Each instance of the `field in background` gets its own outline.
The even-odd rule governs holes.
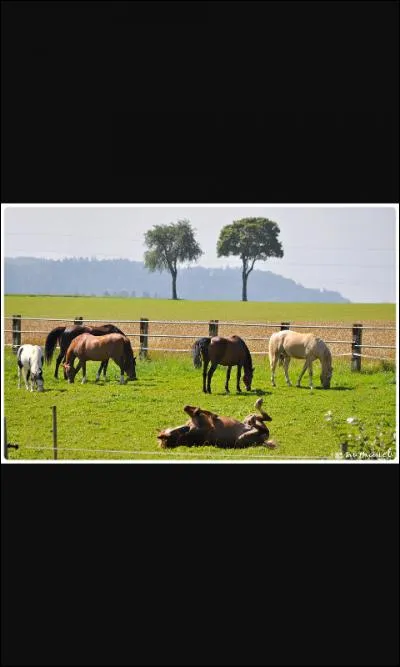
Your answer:
[[[20,314],[26,317],[65,317],[73,320],[76,316],[113,321],[119,319],[138,319],[144,316],[153,319],[207,320],[211,319],[228,320],[281,322],[281,320],[304,321],[339,321],[350,324],[357,321],[370,320],[384,322],[395,320],[396,309],[394,304],[336,304],[314,303],[287,303],[212,301],[190,301],[180,300],[100,297],[77,297],[6,295],[4,299],[4,315]]]

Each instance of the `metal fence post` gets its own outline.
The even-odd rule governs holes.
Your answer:
[[[57,419],[56,406],[52,406],[52,421],[53,443],[53,452],[54,460],[57,460]]]
[[[290,322],[281,322],[281,325],[280,329],[282,330],[286,330],[290,329]]]
[[[148,359],[148,330],[149,322],[148,318],[140,318],[140,346],[139,359]]]
[[[209,323],[209,337],[219,336],[218,335],[218,326],[219,320],[210,320]]]
[[[362,333],[362,324],[354,324],[352,331],[352,347],[351,370],[354,371],[361,371],[361,355]]]
[[[12,349],[14,353],[16,353],[21,344],[21,315],[12,315]]]

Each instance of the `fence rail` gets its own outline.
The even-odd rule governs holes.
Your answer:
[[[280,322],[245,322],[218,320],[152,320],[144,317],[136,320],[118,320],[118,324],[127,325],[125,333],[130,338],[139,338],[139,357],[146,360],[151,352],[189,353],[191,349],[175,347],[160,347],[156,341],[173,340],[179,341],[194,340],[201,336],[228,335],[220,328],[230,327],[231,333],[234,328],[260,328],[267,332],[265,336],[246,336],[246,341],[254,344],[249,351],[256,355],[268,355],[267,345],[270,337],[267,331],[273,329],[283,330],[290,328],[311,330],[351,331],[351,335],[347,340],[331,338],[325,339],[326,343],[335,346],[332,350],[333,356],[351,356],[351,370],[360,371],[362,358],[368,359],[395,360],[395,354],[391,358],[366,355],[364,350],[397,350],[396,345],[385,344],[394,338],[395,326],[376,326],[364,325],[359,322],[352,325],[342,324],[308,324],[284,321]],[[23,341],[23,336],[46,336],[53,327],[39,328],[29,327],[29,323],[62,322],[69,326],[76,324],[104,324],[105,320],[89,319],[78,316],[74,318],[28,317],[15,315],[3,317],[5,321],[11,321],[12,327],[3,329],[7,337],[5,345],[12,346],[14,353],[23,342],[32,342],[32,340]],[[379,336],[389,338],[379,345],[375,339],[364,341],[363,334],[370,336],[373,331],[380,332]],[[198,331],[190,333],[182,333],[182,327],[193,327],[197,327]],[[348,346],[349,352],[342,352],[340,346]],[[180,327],[180,333],[171,332],[173,327]],[[26,324],[27,328],[22,328],[22,319]],[[150,345],[150,339],[154,340],[154,345]],[[136,330],[132,331],[132,325]],[[200,330],[209,327],[204,331]]]

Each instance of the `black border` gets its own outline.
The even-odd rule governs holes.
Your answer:
[[[398,2],[164,3],[90,3],[2,2],[2,166],[1,195],[3,203],[247,202],[252,203],[398,203]],[[398,663],[398,465],[189,465],[20,464],[2,466],[2,664],[224,665],[305,664],[393,665]]]

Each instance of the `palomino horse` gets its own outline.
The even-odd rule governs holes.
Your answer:
[[[43,362],[43,352],[41,347],[37,345],[24,344],[18,348],[17,354],[18,374],[18,389],[21,385],[21,374],[22,374],[25,384],[26,389],[29,390],[28,380],[30,379],[30,391],[33,391],[35,386],[39,392],[44,391],[44,384],[42,372]]]
[[[136,380],[135,359],[129,339],[123,335],[114,333],[101,336],[96,336],[88,333],[84,333],[74,338],[67,349],[66,357],[66,361],[63,365],[66,371],[67,377],[69,382],[73,384],[75,376],[82,366],[83,372],[82,384],[87,382],[86,373],[86,361],[98,361],[105,362],[112,358],[121,370],[120,384],[125,384],[124,373],[127,373],[128,379],[132,380]],[[76,357],[80,360],[76,368],[73,367],[73,363]]]
[[[291,358],[305,359],[305,363],[297,381],[297,387],[299,387],[303,375],[308,367],[309,371],[310,381],[310,388],[313,388],[313,382],[312,365],[315,360],[319,358],[321,365],[321,373],[320,377],[321,383],[324,389],[329,389],[333,370],[332,367],[332,357],[329,348],[323,340],[309,333],[302,334],[291,330],[282,330],[271,335],[269,342],[269,357],[271,369],[271,381],[273,386],[276,386],[275,381],[275,371],[278,360],[281,366],[283,364],[286,381],[289,386],[292,386],[288,374],[288,369]]]
[[[205,445],[214,445],[220,447],[242,448],[251,445],[265,444],[272,448],[276,447],[272,441],[268,441],[269,431],[264,422],[273,420],[261,407],[263,399],[261,398],[256,401],[255,406],[261,414],[250,414],[241,422],[229,417],[220,416],[199,407],[185,406],[184,411],[191,417],[187,423],[178,427],[165,429],[158,434],[159,446],[164,448],[180,446]]]
[[[58,380],[58,371],[60,363],[65,360],[66,351],[72,340],[77,336],[83,333],[90,333],[95,336],[100,336],[112,333],[126,334],[113,324],[105,324],[100,326],[89,326],[77,325],[68,327],[64,326],[57,327],[50,331],[45,342],[45,358],[48,365],[51,362],[55,348],[58,342],[60,348],[60,352],[57,358],[54,376]],[[102,370],[105,380],[108,363],[108,361],[101,363],[97,375],[98,380]],[[66,375],[64,371],[65,380]]]
[[[250,352],[246,344],[240,337],[234,335],[227,338],[217,336],[213,337],[204,337],[197,340],[192,347],[192,355],[195,368],[201,368],[201,359],[203,359],[203,393],[211,393],[211,380],[216,368],[220,364],[228,367],[226,376],[225,391],[229,394],[229,382],[232,366],[237,366],[237,391],[241,392],[240,384],[241,370],[243,366],[244,371],[243,380],[247,391],[251,391],[251,386],[254,369],[252,365],[252,360]],[[207,375],[207,367],[211,361],[211,365]]]

